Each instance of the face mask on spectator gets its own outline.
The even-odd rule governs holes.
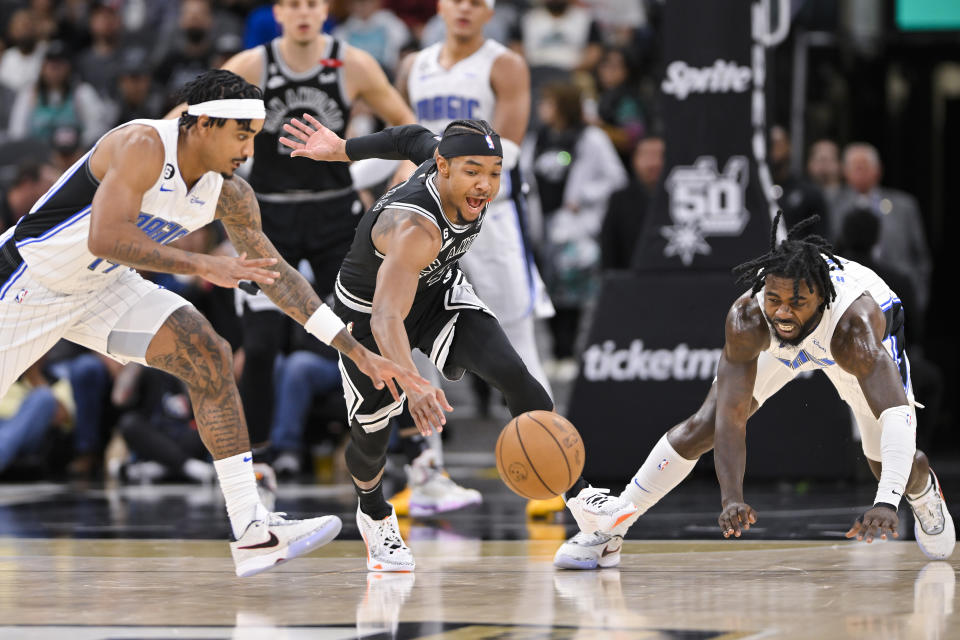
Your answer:
[[[184,30],[184,34],[187,40],[192,44],[198,44],[203,42],[207,38],[208,30],[202,27],[189,27]]]

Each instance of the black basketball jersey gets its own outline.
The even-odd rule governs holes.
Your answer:
[[[381,212],[387,209],[401,209],[423,216],[440,230],[442,238],[441,248],[435,260],[420,272],[414,304],[437,288],[454,283],[458,258],[468,251],[480,231],[482,221],[487,211],[486,206],[475,221],[466,225],[456,225],[445,217],[435,182],[437,171],[435,161],[431,159],[420,165],[408,181],[388,191],[365,213],[360,222],[352,245],[340,269],[335,290],[337,297],[346,306],[357,311],[370,312],[379,268],[385,256],[375,248],[372,238],[372,229]]]
[[[281,144],[278,139],[286,134],[281,127],[293,117],[302,118],[304,113],[309,113],[340,137],[344,137],[350,108],[345,89],[343,64],[345,44],[329,36],[325,54],[311,70],[297,74],[287,66],[280,54],[278,38],[263,46],[265,53],[265,67],[261,85],[266,112],[263,130],[255,137],[254,164],[250,177],[250,183],[258,195],[300,193],[304,195],[320,192],[349,192],[353,187],[347,162],[317,162],[307,158],[290,158],[291,149]]]

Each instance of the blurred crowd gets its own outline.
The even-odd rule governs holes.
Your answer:
[[[664,170],[665,143],[657,112],[658,22],[663,0],[499,0],[486,34],[522,54],[531,68],[532,116],[521,164],[530,183],[531,239],[557,313],[549,322],[551,353],[545,358],[550,376],[566,380],[575,375],[578,335],[604,270],[629,269]],[[0,0],[0,232],[17,222],[61,174],[110,128],[135,118],[161,118],[175,105],[175,91],[199,73],[222,65],[230,56],[278,36],[268,0]],[[0,478],[110,475],[131,481],[171,479],[211,482],[215,474],[198,436],[185,390],[166,374],[113,361],[67,343],[58,345],[0,401]],[[872,145],[820,140],[809,146],[805,176],[792,171],[789,133],[777,125],[770,129],[768,157],[788,224],[817,212],[822,218],[818,232],[833,240],[843,254],[874,267],[901,296],[911,313],[912,345],[920,344],[932,264],[915,198],[882,185],[882,160]],[[309,452],[334,452],[345,431],[345,416],[334,354],[303,336],[277,364],[273,437],[278,472],[296,473],[313,459]],[[435,14],[436,0],[330,0],[326,32],[372,54],[392,79],[403,55],[444,39],[444,25]],[[242,336],[232,293],[196,279],[159,274],[151,277],[191,300],[235,348],[238,378],[243,370]],[[190,250],[231,251],[221,229],[214,225],[178,241]],[[366,109],[356,104],[355,131],[371,130]]]

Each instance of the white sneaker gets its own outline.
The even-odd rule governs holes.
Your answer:
[[[230,543],[231,550],[236,567],[236,574],[241,577],[251,576],[306,553],[333,540],[340,532],[342,524],[339,518],[333,515],[303,520],[286,520],[283,513],[269,513],[265,519],[253,521],[238,540]]]
[[[624,536],[627,530],[640,515],[640,511],[633,503],[622,497],[609,495],[609,489],[601,489],[588,486],[580,491],[577,496],[567,499],[566,504],[582,532],[587,533],[598,531],[604,532],[614,535]]]
[[[950,557],[956,542],[956,535],[954,522],[948,511],[937,476],[930,470],[931,485],[924,494],[914,500],[907,497],[907,501],[913,511],[915,522],[914,531],[916,540],[922,551],[927,557],[933,560],[942,560]]]
[[[295,477],[299,475],[301,471],[300,457],[295,452],[282,452],[273,460],[272,468],[276,475],[283,476]]]
[[[276,475],[272,467],[265,463],[258,463],[254,462],[252,466],[255,475],[260,502],[265,506],[268,511],[272,511],[275,507],[276,503],[277,483]]]
[[[582,532],[578,533],[562,545],[555,554],[554,565],[560,568],[586,570],[613,567],[619,564],[621,558],[622,536],[597,531],[589,534]]]
[[[409,514],[413,517],[427,517],[481,503],[483,498],[479,491],[460,486],[445,474],[436,462],[436,453],[431,449],[427,449],[410,464],[405,466],[409,486],[411,490],[409,505]]]
[[[398,520],[391,506],[391,515],[381,520],[374,520],[363,512],[358,505],[356,518],[359,530],[367,549],[367,567],[368,571],[393,572],[406,572],[413,571],[415,567],[415,562],[411,551],[405,544],[400,534]]]

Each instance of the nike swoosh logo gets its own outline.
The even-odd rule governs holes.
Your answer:
[[[902,494],[894,490],[891,490],[891,493],[896,494],[894,495],[902,496]]]
[[[162,192],[171,192],[175,190],[173,189],[169,189],[164,187],[164,185],[161,185],[160,190]]]
[[[248,456],[243,458],[243,462],[251,461],[252,460],[252,456]]]
[[[250,550],[257,549],[263,549],[278,546],[279,541],[274,532],[270,532],[270,538],[264,542],[259,544],[240,547],[238,549]]]
[[[614,553],[621,551],[621,546],[619,545],[615,548],[611,549],[609,545],[604,548],[602,552],[601,557],[605,557]]]

